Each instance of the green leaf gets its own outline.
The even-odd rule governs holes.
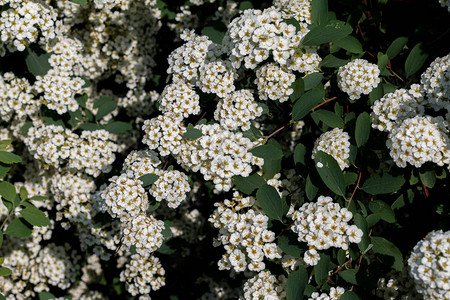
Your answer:
[[[430,170],[424,170],[419,171],[419,176],[421,181],[425,186],[429,188],[433,188],[436,182],[436,175],[434,169]]]
[[[303,165],[305,165],[305,163],[306,147],[302,144],[297,144],[294,149],[294,162],[295,164],[299,163]]]
[[[49,199],[48,197],[44,196],[34,196],[28,199],[31,200],[40,201]]]
[[[214,21],[207,26],[202,29],[201,34],[206,36],[213,42],[217,44],[221,44],[227,30],[227,28],[222,22],[218,21]]]
[[[380,52],[379,52],[377,56],[378,60],[377,65],[380,71],[383,72],[385,70],[388,63],[389,59],[387,55]]]
[[[79,109],[75,111],[69,111],[68,113],[70,117],[70,118],[67,122],[71,127],[72,128],[76,127],[83,119],[82,114],[80,109]]]
[[[328,188],[338,195],[343,196],[345,195],[345,186],[344,177],[340,168],[338,164],[334,158],[330,155],[322,151],[318,151],[315,155],[314,162],[315,160],[315,167],[321,178]]]
[[[391,60],[397,56],[404,48],[408,41],[408,38],[406,37],[400,37],[396,39],[395,39],[388,48],[386,52],[386,54],[389,58]]]
[[[369,236],[369,229],[365,218],[360,215],[360,214],[357,213],[353,215],[354,219],[354,223],[359,229],[363,231],[363,237],[362,235],[361,240],[358,244],[358,248],[362,251],[365,251],[368,247],[370,243]]]
[[[2,162],[6,164],[17,163],[21,162],[22,161],[20,156],[14,154],[6,151],[0,151],[0,162]]]
[[[24,219],[32,225],[40,227],[50,225],[50,221],[48,217],[43,212],[38,209],[33,208],[29,207],[29,208],[22,209],[19,213],[23,216]]]
[[[6,234],[15,237],[27,237],[31,235],[32,233],[32,226],[26,221],[22,218],[15,218],[8,226],[4,232],[4,234]]]
[[[4,267],[0,267],[0,276],[8,276],[12,274],[12,271],[8,268]]]
[[[16,190],[13,184],[10,183],[6,181],[2,181],[1,183],[0,181],[0,196],[1,196],[5,199],[12,202],[16,196]]]
[[[103,117],[112,112],[117,108],[117,103],[114,101],[108,101],[99,106],[99,107],[96,114],[96,119],[97,121],[102,119]]]
[[[83,94],[83,95],[76,96],[75,99],[79,105],[80,106],[83,108],[86,108],[86,103],[88,99],[88,95],[87,94]],[[94,105],[95,107],[95,102]]]
[[[360,300],[360,297],[358,295],[351,291],[347,291],[342,295],[340,296],[339,300]]]
[[[42,76],[46,74],[51,68],[50,64],[48,62],[50,55],[49,53],[39,54],[36,52],[31,48],[27,48],[27,52],[25,60],[28,69],[30,73],[31,73],[35,76]]]
[[[289,274],[287,281],[286,288],[286,299],[289,300],[301,300],[303,297],[305,288],[307,284],[308,278],[307,272],[304,266],[299,266],[299,269]]]
[[[327,23],[328,17],[328,0],[312,0],[311,3],[311,19],[313,24],[321,25],[325,25]]]
[[[270,145],[261,145],[251,150],[250,152],[254,155],[261,158],[268,159],[273,159],[271,160],[279,159],[283,157],[283,152],[278,148],[274,146]]]
[[[283,205],[282,200],[279,195],[277,190],[273,187],[266,184],[261,186],[258,190],[256,194],[256,198],[258,203],[269,218],[273,219],[282,220],[283,214]]]
[[[84,5],[88,3],[88,0],[68,0],[70,1],[77,4],[82,5]]]
[[[170,228],[171,227],[173,222],[169,220],[164,220],[164,228],[161,233],[165,239],[168,239],[172,237],[173,236],[172,232]]]
[[[198,129],[193,127],[194,126],[189,126],[186,128],[186,132],[183,134],[182,138],[185,139],[196,139],[201,137],[202,135],[202,131]]]
[[[304,84],[304,90],[306,91],[311,89],[315,87],[323,78],[323,74],[319,72],[313,72],[315,73],[311,73],[303,78]]]
[[[344,182],[346,187],[351,185],[355,184],[356,181],[358,177],[359,176],[355,173],[351,172],[347,172],[343,174],[344,178]]]
[[[323,110],[321,109],[316,111],[315,111],[311,114],[315,116],[318,118],[318,119],[328,126],[332,128],[342,128],[344,125],[344,123],[341,117],[340,117],[335,113],[327,110]]]
[[[111,133],[117,134],[126,132],[132,129],[132,127],[130,123],[120,121],[117,121],[106,124],[104,127],[105,130]]]
[[[254,7],[252,2],[250,1],[244,1],[239,4],[239,10],[242,11],[246,10],[247,9],[252,9]]]
[[[20,188],[20,198],[22,201],[26,201],[24,200],[28,199],[28,193],[25,187],[23,186],[21,187]]]
[[[317,193],[319,189],[318,187],[314,185],[311,179],[310,174],[307,175],[305,186],[305,191],[306,195],[309,200],[313,200],[317,194]]]
[[[323,59],[319,65],[323,67],[334,68],[346,65],[349,61],[350,60],[346,60],[338,58],[331,54],[329,54]]]
[[[428,57],[428,54],[424,52],[423,45],[422,43],[417,43],[413,48],[409,54],[406,60],[405,65],[405,75],[408,77],[416,73],[423,65]]]
[[[160,202],[156,202],[154,203],[150,203],[148,209],[147,208],[147,213],[149,213],[156,210],[158,207],[159,209],[159,207],[161,203]]]
[[[299,121],[309,113],[312,108],[321,103],[324,96],[324,92],[323,88],[314,88],[301,96],[300,98],[294,105],[292,113],[292,119],[295,121]]]
[[[358,283],[356,279],[356,273],[359,271],[355,269],[348,269],[340,272],[339,275],[346,281],[354,285],[358,285]]]
[[[83,130],[92,131],[103,129],[104,128],[100,125],[93,123],[83,123],[85,124],[81,124],[79,128]]]
[[[302,45],[311,46],[315,46],[337,40],[349,35],[353,30],[351,26],[341,21],[331,20],[328,24],[324,25],[320,25],[311,29],[310,32],[307,33],[302,42]]]
[[[361,147],[365,145],[369,138],[371,126],[371,119],[370,115],[366,112],[362,112],[358,117],[356,122],[355,131],[355,137],[356,143],[358,147]]]
[[[48,300],[57,298],[52,294],[53,293],[43,291],[38,294],[39,298],[39,300]],[[83,0],[85,1],[87,0]]]
[[[334,40],[334,44],[352,53],[358,54],[363,52],[362,46],[358,39],[352,36],[347,36],[343,38],[338,40]]]
[[[155,174],[149,173],[151,174],[147,174],[140,176],[142,177],[137,178],[142,181],[142,186],[145,188],[149,187],[151,185],[158,180],[159,176]]]
[[[294,18],[288,18],[290,19],[286,19],[283,21],[287,24],[289,24],[295,26],[297,32],[301,30],[301,27],[298,21]]]
[[[267,183],[266,182],[263,178],[263,177],[258,174],[255,173],[247,177],[243,177],[239,175],[234,176],[233,178],[233,182],[238,190],[244,193],[245,194],[249,195],[256,189],[257,189],[263,185]]]
[[[286,232],[281,235],[278,239],[278,245],[283,252],[293,257],[298,258],[302,258],[303,256],[304,250],[300,248],[300,245],[297,239],[298,235],[291,232]]]
[[[405,182],[405,180],[402,176],[394,177],[391,175],[386,173],[381,176],[377,174],[367,179],[364,183],[361,189],[368,193],[372,195],[392,193],[398,191],[402,187]]]
[[[377,100],[383,97],[384,95],[384,89],[382,84],[378,84],[377,87],[372,90],[369,94],[369,100],[368,104],[371,105]]]
[[[395,214],[391,207],[386,203],[380,200],[374,200],[369,203],[369,209],[374,213],[378,214],[381,218],[387,222],[391,223],[395,222]]]
[[[294,102],[298,100],[303,94],[305,90],[305,86],[304,82],[302,78],[298,78],[296,81],[295,80],[291,86],[292,90],[293,88],[293,92],[290,96],[291,103],[292,102]]]
[[[281,168],[281,159],[265,159],[264,162],[264,164],[262,168],[264,177],[265,179],[269,179],[273,178],[274,175],[280,172]]]
[[[243,136],[250,139],[251,141],[255,141],[259,139],[263,136],[259,130],[253,125],[251,125],[249,130],[243,132]]]
[[[403,259],[402,254],[398,248],[391,242],[382,237],[377,237],[371,236],[371,242],[373,245],[372,249],[375,253],[392,257],[394,261],[390,261],[386,259],[382,259],[382,261],[397,270],[401,271],[403,267]]]
[[[330,257],[329,256],[322,253],[321,252],[319,261],[314,267],[314,278],[316,282],[319,286],[325,283],[328,277],[328,273],[330,261]]]
[[[4,151],[7,150],[7,149],[11,144],[12,141],[10,140],[0,140],[0,151]]]

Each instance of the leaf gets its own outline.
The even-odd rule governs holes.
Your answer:
[[[290,96],[291,103],[292,102],[294,102],[298,100],[303,94],[305,90],[305,86],[304,82],[302,78],[299,78],[293,82],[291,86],[292,90],[293,88],[293,92]]]
[[[28,199],[31,200],[40,201],[49,199],[48,197],[44,196],[34,196]]]
[[[239,4],[239,10],[242,11],[247,10],[245,9],[250,9],[254,7],[252,2],[250,1],[244,1]]]
[[[96,114],[96,120],[98,121],[102,119],[103,117],[112,112],[117,108],[117,103],[114,101],[108,101],[99,106],[99,107]]]
[[[259,130],[253,125],[251,125],[249,130],[243,132],[243,136],[248,138],[252,141],[255,141],[259,139],[263,136]]]
[[[436,182],[436,175],[434,169],[425,171],[419,171],[419,176],[421,181],[425,186],[429,188],[433,188]]]
[[[346,65],[349,61],[350,60],[346,60],[338,58],[331,54],[329,54],[321,61],[319,65],[323,67],[333,68],[342,66]]]
[[[386,70],[386,67],[388,63],[389,59],[387,55],[380,52],[379,52],[377,56],[378,60],[377,65],[380,71],[382,72]]]
[[[382,237],[378,237],[372,236],[371,238],[371,242],[373,245],[372,249],[375,253],[393,257],[394,261],[388,266],[392,266],[395,270],[401,271],[403,267],[403,259],[402,254],[398,248],[391,242]],[[385,263],[388,261],[385,259],[381,260]]]
[[[93,131],[102,129],[104,128],[100,125],[93,123],[84,123],[79,126],[80,129],[89,131]]]
[[[306,147],[302,144],[297,144],[294,149],[294,162],[295,164],[299,163],[303,165],[305,165],[305,163]]]
[[[196,139],[202,136],[203,135],[201,130],[198,129],[193,127],[194,126],[189,126],[186,128],[186,132],[183,134],[182,138],[185,139]]]
[[[70,1],[77,4],[82,5],[84,5],[88,3],[88,0],[68,0]]]
[[[80,106],[83,108],[86,108],[86,103],[88,99],[88,95],[87,94],[83,94],[83,95],[76,96],[75,99],[79,105]],[[95,106],[95,103],[94,104]]]
[[[301,300],[303,297],[305,288],[307,284],[308,278],[307,272],[304,266],[299,266],[298,270],[295,271],[290,273],[287,280],[286,289],[286,299],[289,300]]]
[[[384,95],[384,89],[382,84],[378,84],[377,87],[372,90],[369,94],[369,103],[367,104],[371,105],[377,100],[383,97]]]
[[[8,226],[4,232],[4,234],[7,234],[14,237],[27,237],[31,235],[32,233],[32,226],[22,218],[15,218]]]
[[[26,201],[24,200],[28,199],[28,193],[25,187],[23,186],[21,187],[20,188],[20,198],[22,201]]]
[[[355,131],[355,137],[356,143],[358,147],[361,147],[365,145],[369,138],[371,126],[371,119],[370,115],[366,112],[362,112],[358,117],[356,122]]]
[[[13,184],[10,183],[6,181],[2,181],[1,183],[0,181],[0,195],[5,199],[11,202],[13,201],[16,196],[16,190]]]
[[[142,186],[145,188],[149,187],[151,185],[158,180],[159,176],[155,174],[152,173],[143,175],[141,177],[137,178],[142,181]]]
[[[343,175],[341,170],[338,164],[334,158],[330,155],[322,151],[318,151],[315,155],[314,159],[317,172],[318,172],[321,178],[328,188],[338,195],[343,196],[345,195],[345,184]]]
[[[347,291],[342,295],[340,296],[339,300],[360,300],[360,297],[358,295],[351,291]]]
[[[170,228],[171,227],[173,222],[170,220],[164,220],[164,228],[161,232],[164,238],[167,239],[171,238],[173,236],[172,232]]]
[[[285,253],[293,257],[298,258],[302,258],[303,256],[304,250],[300,248],[300,245],[297,239],[298,235],[291,232],[286,232],[279,237],[277,243],[281,250]]]
[[[0,140],[0,151],[4,151],[8,149],[7,148],[11,145],[12,141],[10,140]]]
[[[313,24],[321,25],[322,24],[326,24],[328,19],[328,0],[312,0],[311,3],[311,19]]]
[[[428,54],[424,52],[422,43],[417,43],[413,48],[409,54],[406,60],[405,65],[405,73],[406,77],[408,77],[416,73],[423,65],[428,57]]]
[[[295,102],[292,113],[292,119],[295,121],[299,121],[309,113],[312,108],[321,103],[324,96],[324,92],[323,88],[314,88],[301,96],[299,100]]]
[[[251,150],[250,152],[254,155],[261,158],[268,159],[273,159],[271,160],[279,159],[283,157],[283,153],[280,149],[275,147],[276,146],[268,145],[261,145]]]
[[[304,90],[306,91],[311,89],[315,87],[323,78],[323,74],[319,72],[313,72],[315,73],[311,73],[303,78],[304,84]]]
[[[39,300],[48,300],[57,298],[52,294],[53,293],[43,291],[38,294],[39,298]]]
[[[222,22],[218,21],[215,21],[211,23],[210,22],[209,26],[204,27],[201,32],[202,35],[206,35],[211,41],[217,44],[221,44],[227,30],[227,28]]]
[[[50,55],[49,53],[39,54],[35,52],[32,48],[27,48],[27,52],[25,60],[29,72],[35,76],[42,76],[46,74],[51,68],[50,64],[48,62]]]
[[[12,272],[9,268],[5,267],[0,267],[0,276],[8,276],[12,274]]]
[[[286,19],[283,21],[287,24],[289,24],[295,26],[297,32],[301,30],[301,27],[298,21],[294,18],[288,18],[290,19]]]
[[[276,219],[281,221],[283,216],[283,205],[282,200],[279,195],[277,190],[273,187],[266,184],[261,186],[258,190],[256,194],[256,198],[263,211],[267,214],[268,217],[272,219]]]
[[[347,36],[345,37],[334,41],[333,43],[338,46],[352,53],[358,54],[363,52],[362,46],[358,39],[352,36]]]
[[[343,174],[344,178],[344,182],[346,187],[351,185],[355,184],[356,181],[358,177],[359,176],[355,173],[351,172],[347,172]]]
[[[356,273],[359,271],[355,269],[348,269],[340,272],[339,275],[346,281],[354,285],[358,285],[356,278]]]
[[[258,174],[255,173],[247,177],[243,177],[239,175],[234,176],[233,178],[233,182],[238,190],[248,195],[249,195],[256,189],[257,189],[266,183],[266,182],[263,178],[263,177]]]
[[[14,154],[6,151],[0,151],[0,162],[2,162],[6,164],[17,163],[21,162],[22,161],[20,156]]]
[[[366,219],[359,214],[358,213],[353,215],[354,219],[354,223],[359,229],[363,231],[363,237],[362,235],[361,240],[358,244],[358,248],[362,251],[365,251],[368,247],[370,243],[369,236],[369,229],[367,224]]]
[[[19,213],[21,214],[24,219],[32,225],[40,227],[50,225],[50,221],[48,217],[43,212],[38,209],[33,208],[29,207],[29,208],[22,209]]]
[[[320,25],[311,29],[306,35],[303,40],[301,44],[307,46],[315,46],[337,40],[343,38],[351,33],[353,29],[350,25],[343,23],[345,22],[335,20],[331,20],[328,24],[324,25]]]
[[[314,111],[312,114],[314,115],[321,121],[328,126],[332,128],[341,128],[345,125],[341,117],[339,117],[336,113],[326,110],[319,109],[321,110]]]
[[[322,253],[321,252],[319,261],[314,267],[314,278],[316,282],[319,286],[325,283],[328,277],[328,271],[330,262],[330,258],[329,256]]]
[[[377,214],[384,220],[390,223],[396,222],[395,221],[395,214],[391,207],[386,203],[380,200],[374,200],[369,203],[369,208],[372,212]]]
[[[105,130],[111,133],[117,134],[126,132],[132,129],[132,127],[130,123],[120,121],[117,121],[106,124],[104,127]]]
[[[405,180],[402,176],[394,177],[391,175],[386,173],[381,176],[377,174],[371,177],[366,180],[361,188],[363,190],[367,193],[372,194],[370,195],[385,194],[392,193],[398,191],[402,187],[405,182]]]
[[[318,187],[314,185],[311,179],[310,174],[307,175],[305,186],[305,191],[306,195],[309,200],[313,200],[317,194],[317,193],[319,189]]]
[[[70,117],[70,118],[67,122],[71,127],[72,128],[76,127],[83,119],[82,114],[80,109],[79,109],[75,111],[69,111],[68,113]]]
[[[408,39],[407,37],[400,37],[396,39],[395,39],[388,48],[386,52],[386,54],[389,58],[391,60],[397,56],[403,49],[407,43]]]

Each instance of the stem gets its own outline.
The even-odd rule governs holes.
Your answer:
[[[12,215],[15,210],[16,207],[13,206],[11,209],[10,213],[8,214],[6,218],[2,223],[0,227],[1,232],[7,221]]]
[[[287,124],[281,127],[275,131],[265,138],[260,142],[248,151],[254,150],[253,149],[262,144],[263,144],[270,138],[277,133],[282,130],[287,126],[290,124],[288,122]]]
[[[362,173],[361,169],[360,169],[357,182],[355,187],[350,198],[348,203],[347,208],[348,209],[353,197],[354,197],[355,194],[360,182]]]
[[[333,100],[337,99],[337,97],[332,97],[334,98],[331,98],[319,104],[311,109],[311,111],[313,111],[318,108],[327,103]]]
[[[205,111],[197,122],[196,122],[194,126],[198,125],[199,122],[203,119],[207,112],[208,111]]]
[[[341,269],[350,262],[351,262],[351,259],[348,260],[340,266],[338,268],[336,271],[334,271],[332,275],[330,275],[326,281],[322,286],[326,285],[333,275],[334,276],[337,272],[341,271],[339,270]]]

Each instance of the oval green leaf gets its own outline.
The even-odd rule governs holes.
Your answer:
[[[304,266],[299,266],[299,269],[289,274],[287,281],[286,288],[286,299],[289,300],[301,300],[303,297],[305,288],[307,284],[308,278],[307,272]]]
[[[244,177],[237,175],[233,177],[233,182],[238,190],[244,193],[245,194],[249,195],[256,189],[257,189],[266,183],[266,182],[263,178],[263,177],[258,174],[255,173],[247,177]]]
[[[261,158],[274,160],[282,158],[283,154],[283,152],[278,148],[274,146],[270,145],[261,145],[251,150],[250,152],[254,155]]]
[[[358,39],[352,36],[347,36],[343,38],[338,40],[334,40],[334,44],[352,53],[358,54],[363,52],[362,46]]]
[[[345,37],[349,35],[353,30],[351,26],[341,21],[331,20],[328,24],[324,25],[320,25],[311,29],[308,33],[304,38],[301,44],[311,46],[315,46],[333,41],[335,41]]]
[[[0,162],[2,162],[6,164],[17,163],[21,162],[22,161],[20,156],[14,154],[6,151],[0,151]]]
[[[16,190],[13,184],[10,183],[6,181],[2,181],[1,183],[0,181],[0,194],[4,199],[12,202],[16,196]]]
[[[416,73],[423,65],[428,57],[428,54],[424,52],[423,45],[422,43],[417,43],[413,48],[409,54],[406,60],[405,65],[405,73],[407,77],[408,77]]]
[[[356,143],[358,147],[361,147],[365,145],[369,138],[371,126],[371,119],[370,115],[366,112],[362,112],[358,117],[356,122],[355,133],[355,137]]]
[[[32,233],[32,226],[22,218],[15,218],[8,226],[4,232],[4,234],[6,234],[15,237],[27,237],[31,235]]]
[[[324,96],[324,92],[323,88],[314,88],[301,96],[300,98],[294,105],[292,113],[292,119],[295,121],[299,121],[309,113],[312,108],[321,103]]]
[[[315,155],[315,163],[316,169],[320,176],[322,180],[330,190],[337,194],[341,196],[345,196],[345,183],[344,179],[343,174],[338,164],[334,158],[330,155],[319,150]]]
[[[406,180],[401,176],[393,177],[392,175],[385,173],[380,176],[378,174],[371,177],[366,180],[361,188],[361,189],[370,194],[374,195],[381,194],[385,194],[392,193],[398,191],[402,187]]]
[[[256,198],[263,211],[267,214],[268,217],[272,219],[276,219],[281,221],[283,216],[283,205],[282,200],[279,195],[277,191],[274,187],[265,184],[259,188],[256,194]]]
[[[25,220],[31,224],[32,225],[40,227],[50,225],[50,221],[48,217],[43,212],[38,209],[30,207],[23,209],[19,212]]]
[[[328,126],[332,128],[342,128],[344,125],[344,123],[341,117],[340,117],[335,113],[331,111],[325,110],[318,110],[312,113],[312,114],[318,118],[321,121]]]
[[[386,54],[389,58],[391,60],[397,56],[403,49],[406,44],[407,44],[408,38],[406,37],[400,37],[396,39],[395,39],[388,48],[386,52]]]

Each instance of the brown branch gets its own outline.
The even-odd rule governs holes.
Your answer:
[[[337,99],[337,97],[332,97],[334,98],[331,98],[317,105],[310,110],[313,111],[318,108],[331,101]]]
[[[351,262],[351,259],[348,260],[340,266],[339,266],[337,270],[333,272],[334,273],[330,275],[326,281],[322,286],[326,285],[331,278],[333,276],[339,272],[342,268],[350,262]]]
[[[355,194],[357,189],[359,186],[359,185],[361,178],[362,172],[361,167],[360,169],[357,182],[355,187],[350,198],[348,203],[347,208],[348,209],[353,197],[354,197]]]

